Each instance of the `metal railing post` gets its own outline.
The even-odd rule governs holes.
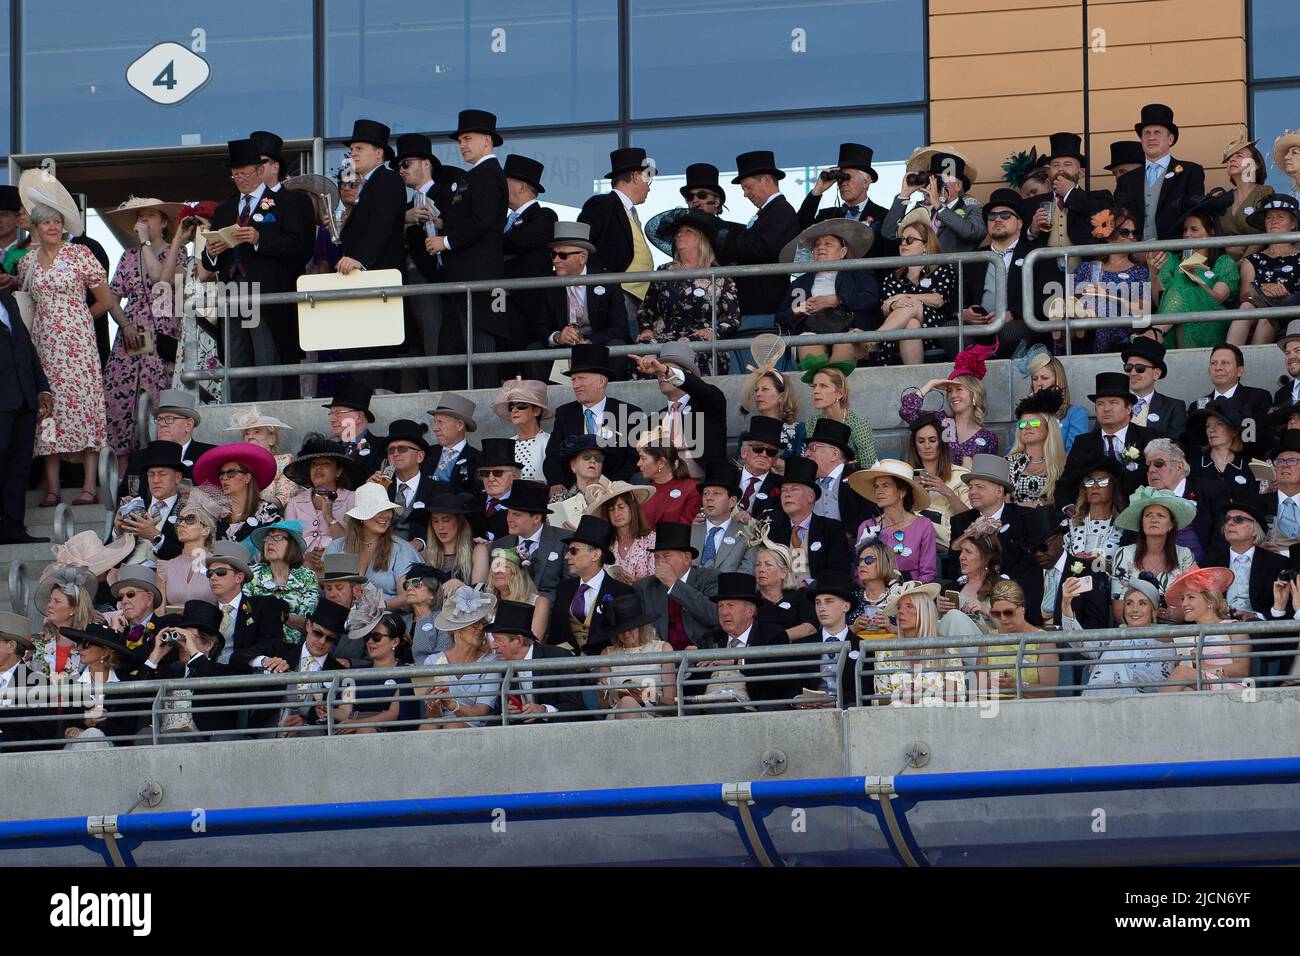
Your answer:
[[[466,348],[467,390],[473,390],[474,384],[473,357],[474,353],[474,329],[473,296],[472,292],[466,291],[467,301]]]
[[[326,725],[327,736],[334,736],[334,715],[333,715],[335,691],[337,684],[336,680],[331,680],[326,689],[327,724]],[[305,705],[305,699],[302,704]]]
[[[185,373],[198,370],[198,327],[197,306],[191,304],[187,295],[182,291],[182,309],[181,318],[183,339],[182,344],[181,380],[182,386],[194,397],[196,406],[200,403],[200,386],[198,381],[187,382]]]
[[[710,367],[714,375],[719,375],[718,352],[717,344],[718,338],[717,301],[717,286],[716,273],[710,273],[709,281],[710,285],[711,331],[710,341],[712,345]]]
[[[509,726],[509,689],[512,683],[515,666],[513,660],[507,667],[501,683],[501,720],[502,726]]]
[[[159,717],[162,706],[164,694],[167,688],[167,682],[163,681],[159,686],[151,704],[150,716],[150,720],[152,743],[156,746],[159,742],[160,731],[159,722]]]
[[[222,401],[229,403],[233,402],[233,397],[231,393],[231,379],[229,374],[232,360],[232,338],[230,324],[228,295],[221,291],[221,285],[218,294],[223,344],[223,353],[221,365],[222,373]]]

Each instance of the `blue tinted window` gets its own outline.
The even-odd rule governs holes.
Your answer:
[[[1249,38],[1253,79],[1300,76],[1300,61],[1296,57],[1295,40],[1300,34],[1300,6],[1293,0],[1251,0],[1251,34]]]
[[[416,5],[406,0],[332,0],[326,7],[326,133],[330,136],[347,136],[356,117],[377,118],[397,131],[454,129],[458,110],[470,107],[495,111],[502,127],[616,120],[618,112],[618,37],[616,0],[484,0]]]
[[[11,40],[9,27],[10,21],[10,0],[0,0],[0,80],[7,86],[11,71]],[[9,153],[10,143],[12,95],[0,96],[0,153]]]
[[[144,4],[122,0],[61,0],[56,4],[27,0],[23,4],[22,151],[41,152],[206,144],[242,137],[255,128],[270,129],[289,139],[312,136],[312,3],[308,0],[224,0],[215,4]],[[208,76],[191,97],[178,105],[160,105],[128,84],[128,67],[150,49],[163,42],[177,43],[184,51],[170,68],[168,59],[151,65],[143,86],[157,97],[196,82],[196,69]]]
[[[742,5],[691,0],[630,0],[632,117],[645,118],[916,101],[924,99],[924,4],[914,0],[750,0]]]
[[[1300,84],[1290,87],[1259,89],[1253,92],[1253,117],[1254,125],[1252,136],[1259,139],[1259,147],[1268,165],[1268,183],[1281,192],[1289,192],[1288,177],[1278,169],[1272,153],[1272,144],[1283,130],[1300,128]]]

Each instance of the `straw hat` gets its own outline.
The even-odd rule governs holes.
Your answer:
[[[1198,568],[1194,567],[1178,575],[1166,590],[1166,602],[1171,606],[1177,606],[1181,601],[1185,593],[1192,592],[1216,591],[1225,594],[1233,582],[1234,574],[1230,569],[1221,567]]]
[[[812,248],[816,240],[824,235],[835,235],[848,249],[847,258],[862,258],[871,249],[876,232],[862,222],[841,218],[832,218],[809,226],[783,247],[779,256],[780,262],[813,261]]]
[[[257,427],[263,427],[292,430],[292,426],[278,419],[263,413],[254,405],[243,411],[232,414],[229,425],[223,430],[242,432],[247,429]]]
[[[1221,162],[1225,165],[1231,157],[1240,150],[1255,147],[1259,144],[1257,139],[1250,139],[1244,130],[1238,133],[1236,137],[1224,147]]]
[[[873,467],[853,472],[848,478],[849,487],[869,502],[874,500],[874,480],[879,477],[891,477],[906,484],[912,491],[914,499],[913,512],[919,512],[927,508],[930,502],[930,496],[928,492],[914,476],[912,466],[906,462],[895,459],[879,459]]]
[[[366,482],[355,492],[355,503],[353,508],[346,512],[347,516],[355,520],[362,521],[368,520],[383,511],[388,510],[399,514],[404,511],[403,506],[388,499],[386,489],[377,483],[371,482]]]
[[[135,535],[128,533],[120,535],[115,541],[105,544],[94,531],[84,531],[75,535],[62,545],[55,545],[51,548],[55,563],[85,566],[97,577],[122,563],[134,550],[136,542]]]
[[[1171,514],[1177,530],[1181,531],[1194,521],[1197,511],[1197,504],[1170,491],[1143,486],[1134,493],[1125,509],[1115,520],[1115,526],[1130,531],[1141,532],[1141,517],[1147,507],[1155,505],[1163,507]]]
[[[154,198],[129,197],[126,201],[113,210],[103,214],[102,218],[109,221],[128,232],[133,230],[139,211],[147,209],[153,209],[160,213],[169,225],[173,234],[177,231],[184,206],[176,202],[167,202]]]
[[[907,581],[900,585],[896,591],[881,608],[881,613],[886,616],[894,615],[902,598],[910,596],[923,596],[935,601],[941,590],[941,585],[936,582],[924,583],[917,581]]]
[[[979,180],[977,170],[963,152],[951,146],[939,145],[932,145],[916,149],[906,162],[906,172],[921,172],[930,170],[934,156],[945,155],[952,156],[962,161],[964,165],[963,173],[965,177],[973,183]]]
[[[656,493],[656,488],[651,485],[636,485],[619,480],[603,484],[598,483],[590,486],[583,492],[586,499],[586,512],[589,514],[623,494],[631,494],[639,504],[643,504]]]
[[[30,215],[34,206],[38,203],[48,206],[58,211],[62,217],[65,229],[72,236],[81,235],[84,231],[84,225],[79,208],[68,190],[43,168],[33,168],[22,173],[18,187],[21,201],[25,210]]]
[[[1300,130],[1285,130],[1275,139],[1272,150],[1275,163],[1281,169],[1284,157],[1289,148],[1300,145]]]
[[[514,379],[501,384],[491,405],[492,410],[505,422],[510,422],[510,414],[507,406],[511,403],[525,403],[540,407],[543,411],[541,418],[545,420],[553,417],[553,412],[549,407],[546,384],[536,380]]]

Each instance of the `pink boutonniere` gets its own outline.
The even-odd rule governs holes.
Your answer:
[[[274,200],[269,197],[264,197],[259,204],[259,209],[264,210],[270,209],[274,204]]]

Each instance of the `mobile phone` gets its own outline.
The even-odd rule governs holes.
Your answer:
[[[980,315],[988,315],[987,310],[981,305],[973,305],[969,308],[974,312]]]
[[[913,469],[913,477],[917,479],[923,478],[926,474],[925,469]]]
[[[1094,582],[1091,576],[1079,577],[1080,584],[1078,593],[1087,593],[1092,591]]]
[[[943,596],[955,606],[961,608],[962,600],[960,592],[953,590],[948,590],[943,592]]]

